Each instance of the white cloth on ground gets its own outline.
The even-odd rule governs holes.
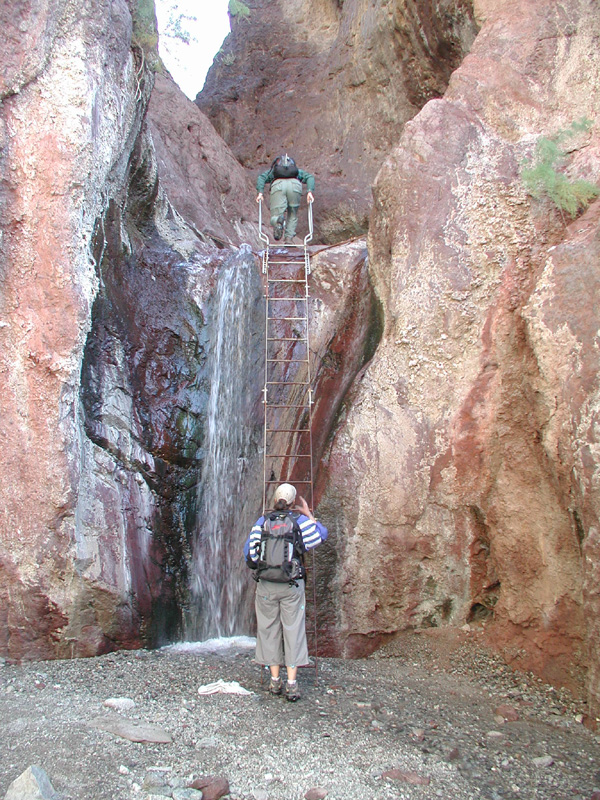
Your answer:
[[[236,681],[232,681],[228,682],[220,679],[218,681],[200,686],[197,691],[201,695],[206,695],[218,693],[236,694],[243,695],[252,695],[254,693],[244,688]]]

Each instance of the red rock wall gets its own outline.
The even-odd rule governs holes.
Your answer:
[[[373,361],[353,391],[353,403],[330,451],[325,502],[340,507],[346,544],[339,574],[340,622],[346,653],[365,652],[384,633],[411,626],[457,624],[487,616],[492,638],[512,665],[533,669],[551,681],[580,687],[586,679],[593,705],[598,703],[597,592],[594,586],[598,509],[593,486],[597,469],[594,420],[598,410],[597,293],[597,202],[573,223],[549,203],[528,198],[519,177],[520,165],[540,134],[552,135],[583,116],[598,120],[600,64],[596,44],[600,20],[593,4],[575,1],[567,11],[553,2],[523,2],[490,3],[477,9],[483,27],[463,65],[454,73],[444,100],[432,100],[405,128],[400,144],[389,156],[375,183],[369,244],[372,272],[385,314],[385,335]],[[598,124],[574,144],[570,175],[600,180]]]
[[[256,210],[254,186],[250,177],[240,166],[229,149],[225,146],[210,122],[194,103],[189,102],[174,82],[165,76],[157,73],[148,111],[149,126],[155,148],[160,180],[174,208],[210,242],[214,241],[219,245],[250,243],[258,248],[260,242],[256,233]]]
[[[253,228],[220,202],[232,188],[253,202],[249,180],[195,106],[162,82],[174,118],[185,117],[184,104],[201,131],[212,164],[193,179],[223,186],[213,219],[194,217],[195,231],[177,215],[162,189],[154,147],[144,122],[154,78],[155,54],[139,47],[152,41],[152,32],[133,27],[129,3],[65,3],[59,1],[45,4],[15,3],[0,12],[8,39],[3,52],[0,165],[2,210],[0,328],[0,654],[14,658],[90,655],[118,647],[137,647],[178,633],[187,591],[187,566],[195,528],[196,496],[208,383],[206,347],[215,281],[224,259],[241,258],[258,293],[260,284],[251,253],[217,249],[210,235],[235,241],[252,237]],[[169,143],[160,141],[165,160],[169,157]]]
[[[41,656],[53,652],[60,631],[66,627],[74,574],[74,510],[77,504],[78,440],[75,410],[81,358],[96,283],[89,245],[102,187],[107,185],[110,166],[118,160],[123,142],[140,121],[135,103],[120,105],[119,96],[124,89],[133,96],[133,59],[127,43],[131,35],[131,20],[127,8],[116,3],[82,19],[68,13],[65,4],[16,4],[7,20],[10,47],[2,55],[9,62],[1,113],[3,235],[0,363],[1,473],[1,541],[2,605],[5,618],[0,646],[3,653]],[[82,37],[100,31],[104,35],[97,48],[110,53],[110,64],[101,78],[83,54]],[[48,33],[60,23],[62,38],[54,40]],[[94,136],[104,141],[103,154],[94,147]]]
[[[365,231],[371,204],[371,186],[381,164],[399,136],[403,125],[432,97],[443,95],[452,70],[459,65],[473,40],[476,29],[469,0],[371,2],[367,0],[346,0],[342,3],[317,0],[249,0],[250,17],[233,17],[232,31],[209,73],[205,87],[195,100],[239,159],[256,177],[280,152],[289,151],[302,167],[316,174],[318,202],[315,206],[317,236],[326,241],[337,241]]]
[[[3,233],[1,247],[0,357],[0,655],[16,659],[94,655],[118,647],[138,647],[181,635],[183,621],[195,618],[188,610],[194,560],[202,530],[197,520],[211,380],[211,338],[217,282],[225,264],[236,260],[246,277],[251,306],[239,315],[247,346],[242,373],[251,446],[241,459],[244,473],[235,486],[240,498],[228,550],[237,553],[261,505],[255,460],[261,422],[260,393],[264,322],[259,273],[250,249],[228,246],[256,240],[254,192],[249,178],[200,111],[168,79],[151,71],[156,55],[139,49],[153,34],[134,27],[129,3],[55,4],[35,7],[23,2],[4,21],[10,34],[0,114]],[[317,448],[321,450],[345,392],[363,361],[371,297],[363,242],[317,258],[314,349],[324,357],[319,379],[326,382],[328,402],[319,403]]]

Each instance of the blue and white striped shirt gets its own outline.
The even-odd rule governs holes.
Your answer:
[[[305,550],[312,549],[328,538],[328,530],[320,521],[312,521],[305,515],[299,514],[296,519],[300,529]],[[258,561],[259,549],[261,539],[262,527],[266,517],[261,516],[252,528],[249,536],[244,546],[244,556],[254,561]]]

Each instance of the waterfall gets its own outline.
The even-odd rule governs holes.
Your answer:
[[[209,362],[210,388],[206,418],[203,467],[198,492],[198,519],[195,540],[192,544],[192,558],[190,580],[191,603],[185,619],[185,637],[188,641],[249,633],[253,616],[251,590],[254,585],[243,559],[242,548],[261,503],[262,470],[258,462],[260,437],[260,388],[262,384],[262,334],[264,319],[261,288],[253,257],[247,245],[220,267],[210,322]]]

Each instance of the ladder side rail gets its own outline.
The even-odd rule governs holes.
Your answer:
[[[269,246],[269,238],[267,234],[263,232],[262,227],[262,204],[263,202],[261,198],[258,202],[259,208],[259,237],[267,246],[267,251]],[[263,272],[265,271],[263,264]]]
[[[308,319],[309,311],[309,289],[308,278],[311,273],[310,256],[306,245],[312,237],[312,204],[309,204],[309,236],[305,238],[304,256],[305,266],[304,273],[305,277],[306,319],[306,340],[305,344],[307,352],[306,369],[306,381],[308,388],[308,397],[307,410],[308,414],[309,466],[307,486],[311,497],[307,500],[310,510],[314,514],[314,484],[313,475],[314,471],[313,456],[313,439],[312,435],[313,425],[313,403],[312,380],[310,358],[310,340]],[[313,620],[314,626],[313,630],[315,669],[315,686],[318,681],[318,634],[316,578],[316,559],[315,550],[313,547],[312,556],[312,582]]]
[[[269,297],[269,284],[268,280],[269,268],[269,245],[267,236],[267,246],[265,252],[266,256],[263,260],[263,272],[266,272],[267,278],[265,285],[265,351],[264,374],[263,399],[264,420],[263,429],[263,485],[262,498],[263,516],[266,510],[267,494],[267,448],[268,410],[268,381],[269,377],[268,346],[268,335],[269,317],[268,313]],[[262,201],[259,204],[259,221],[261,218]]]
[[[304,237],[304,241],[305,253],[306,255],[306,248],[308,244],[313,238],[313,211],[312,209],[313,203],[309,201],[308,206],[308,220],[309,230],[308,234]]]

